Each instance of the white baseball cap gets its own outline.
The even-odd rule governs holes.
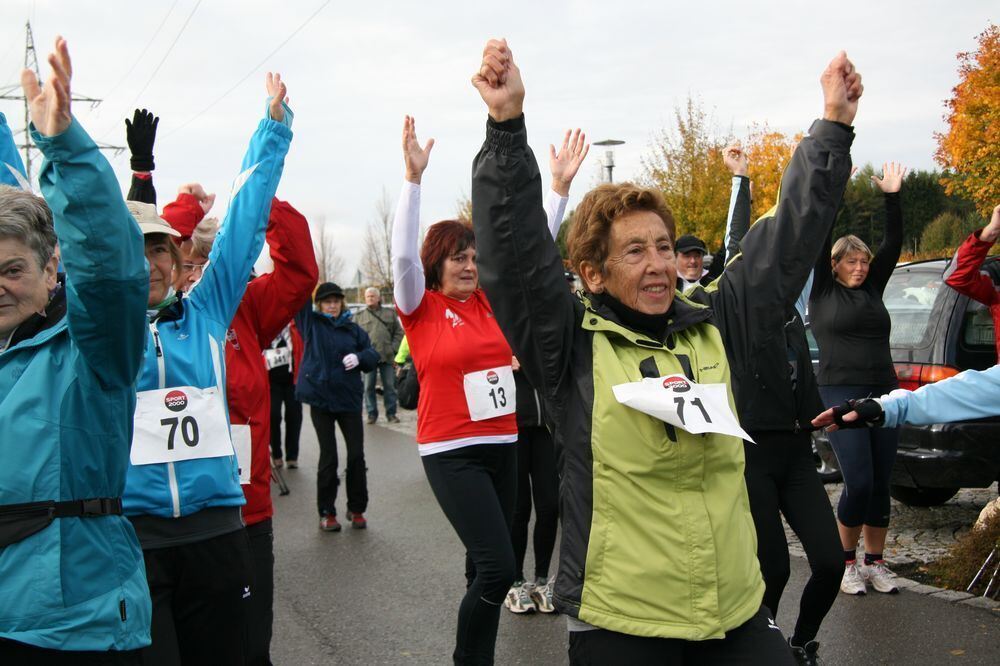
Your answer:
[[[131,200],[126,202],[127,208],[137,223],[140,229],[144,235],[161,233],[176,237],[181,237],[181,233],[171,227],[168,222],[159,216],[155,205]]]

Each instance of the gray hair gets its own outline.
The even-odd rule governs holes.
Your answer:
[[[51,210],[42,198],[23,190],[0,184],[0,238],[17,240],[30,248],[35,254],[40,268],[44,268],[53,255],[57,240],[54,230]]]
[[[210,253],[219,229],[219,222],[218,218],[205,218],[194,228],[191,238],[194,253],[208,259]]]
[[[380,297],[381,299],[381,293],[379,289],[375,287],[371,286],[373,287],[368,287],[365,291],[365,293],[366,297],[369,293],[374,293]]]

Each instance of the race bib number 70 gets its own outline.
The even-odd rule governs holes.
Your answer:
[[[132,464],[141,465],[234,455],[223,399],[215,387],[204,389],[185,386],[138,392],[134,421],[134,433],[130,456]]]
[[[645,378],[638,382],[617,385],[611,388],[618,402],[694,434],[710,432],[734,436],[749,441],[753,441],[741,427],[729,404],[726,384],[698,384],[680,375],[669,375],[661,378]]]

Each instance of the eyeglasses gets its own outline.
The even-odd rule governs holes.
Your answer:
[[[203,273],[204,270],[207,264],[182,263],[181,266],[182,269],[187,272],[194,272]]]

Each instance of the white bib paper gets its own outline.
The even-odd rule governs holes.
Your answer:
[[[291,361],[291,349],[288,347],[280,347],[276,348],[270,348],[264,350],[265,361],[269,370],[277,367],[290,365]]]
[[[237,458],[239,470],[239,476],[241,485],[251,484],[252,445],[251,430],[250,425],[241,425],[233,424],[231,428],[233,447],[235,451]]]
[[[516,409],[516,392],[512,367],[508,365],[464,375],[464,388],[471,421],[481,421],[514,413]]]
[[[185,386],[138,392],[134,421],[134,433],[130,456],[133,465],[154,464],[215,457],[232,456],[234,451],[229,431],[224,401],[216,387],[204,389]]]
[[[615,397],[620,403],[695,434],[710,432],[734,436],[752,442],[751,438],[740,426],[738,420],[729,406],[726,384],[698,384],[680,375],[669,375],[661,378],[645,378],[638,382],[623,384],[612,387]]]

